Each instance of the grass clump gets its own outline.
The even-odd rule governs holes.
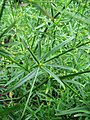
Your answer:
[[[20,3],[14,1],[10,1],[1,0],[0,23],[0,58],[0,119],[5,120],[11,119],[26,120],[55,120],[69,120],[67,119],[74,120],[72,119],[84,120],[82,119],[89,120],[90,118],[90,95],[89,93],[90,89],[89,84],[90,86],[90,37],[90,33],[89,26],[90,28],[89,18],[90,12],[86,12],[90,10],[90,1],[81,1],[68,0],[65,2],[64,0],[60,1],[57,0],[53,1],[30,1],[24,0]]]

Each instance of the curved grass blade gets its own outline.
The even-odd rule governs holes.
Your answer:
[[[83,113],[90,114],[90,111],[85,107],[75,107],[77,108],[73,108],[68,110],[58,111],[59,112],[54,115],[58,116],[65,115],[77,113]]]
[[[60,84],[65,90],[65,85],[64,84],[55,74],[45,67],[41,67],[41,68],[54,78],[56,81],[57,79],[58,84],[59,82]]]
[[[27,75],[25,77],[20,80],[10,88],[6,91],[4,92],[6,93],[11,91],[19,87],[27,81],[31,79],[32,77],[33,79],[37,71],[37,69],[34,70]]]
[[[71,37],[67,40],[64,41],[57,46],[55,47],[44,56],[42,57],[41,61],[45,59],[55,52],[59,49],[61,49],[59,48],[65,45],[76,37],[73,37],[75,36]]]

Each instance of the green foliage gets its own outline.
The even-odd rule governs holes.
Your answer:
[[[12,0],[6,1],[4,0],[0,1],[1,5],[0,14],[0,119],[3,120],[13,119],[22,120],[56,120],[75,120],[73,119],[84,120],[82,119],[89,120],[90,118],[90,57],[90,11],[90,2],[87,0],[86,1],[80,0],[77,1],[73,0],[65,0],[57,1],[59,0],[48,1],[36,0],[38,1],[30,0],[25,0],[20,3]]]

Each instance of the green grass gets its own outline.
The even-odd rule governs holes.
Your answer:
[[[44,1],[40,0],[34,1],[27,0],[23,0],[23,3],[25,3],[25,6],[13,2],[13,0],[6,1],[4,0],[0,0],[0,62],[0,119],[3,120],[75,120],[90,120],[90,21],[90,4],[89,0],[77,0],[79,1],[71,0],[60,0],[62,1],[56,0],[51,1],[49,0]]]

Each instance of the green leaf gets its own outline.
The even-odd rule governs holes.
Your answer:
[[[90,25],[90,18],[86,18],[86,16],[83,17],[79,14],[74,13],[76,12],[69,12],[71,11],[67,12],[69,11],[64,11],[63,13],[69,16],[75,18],[73,19],[77,19],[77,20],[86,24]]]
[[[4,110],[1,106],[0,109],[0,116],[4,117],[5,116],[6,116],[12,112],[18,111],[20,108],[21,107],[23,106],[20,104],[17,105],[13,106],[4,108]]]
[[[58,84],[59,82],[60,84],[65,90],[65,85],[63,83],[55,74],[45,67],[40,67],[44,70],[56,80],[57,80]]]
[[[33,79],[37,71],[37,69],[34,70],[27,75],[16,83],[17,84],[12,85],[12,87],[7,90],[6,93],[11,91],[19,87],[27,81],[31,79],[32,77]]]
[[[49,66],[62,69],[72,71],[76,71],[76,69],[66,66],[62,66],[54,63],[52,64],[45,64],[45,66]]]
[[[8,58],[12,56],[11,55],[8,51],[3,48],[0,48],[0,55],[1,55]]]
[[[85,107],[77,107],[75,108],[74,108],[66,110],[61,111],[61,110],[56,113],[56,116],[64,115],[77,113],[83,113],[90,114],[90,110],[89,112],[88,109]]]
[[[41,60],[43,60],[50,56],[50,55],[54,53],[59,49],[61,49],[59,48],[65,45],[76,37],[73,37],[75,36],[71,37],[67,40],[64,41],[57,46],[52,49],[52,50],[47,53],[45,53],[47,54],[43,56]]]
[[[32,57],[34,61],[36,61],[37,64],[41,64],[40,63],[37,57],[36,56],[27,44],[25,40],[23,38],[22,40],[24,45],[29,52]]]
[[[1,17],[2,17],[5,6],[5,4],[6,0],[3,0],[2,6],[0,10],[0,19],[1,21]]]
[[[34,86],[35,83],[38,75],[39,69],[39,67],[36,71],[35,77],[32,84],[28,97],[23,111],[22,116],[23,117],[25,113],[27,107],[30,97],[32,94],[32,93]]]
[[[7,33],[15,24],[16,22],[15,21],[7,28],[0,34],[0,38],[4,36],[3,35]]]
[[[35,28],[36,30],[41,28],[46,25],[44,24],[46,23],[43,23],[41,24]]]
[[[24,75],[24,71],[20,70],[22,71],[20,71],[9,81],[4,85],[7,86],[13,82],[14,80],[15,82],[15,78],[16,79],[22,75],[23,73]]]
[[[37,2],[31,1],[29,2],[33,4],[32,5],[38,8],[39,10],[40,8],[40,10],[46,17],[51,19],[52,21],[53,19],[51,15],[50,17],[50,15],[41,5],[36,3]]]
[[[76,45],[76,47],[72,48],[69,49],[61,53],[60,53],[57,55],[49,59],[44,62],[45,63],[59,57],[63,55],[76,49],[77,48],[79,48],[85,45],[90,43],[90,41],[86,41],[88,42],[82,43],[80,45]]]

